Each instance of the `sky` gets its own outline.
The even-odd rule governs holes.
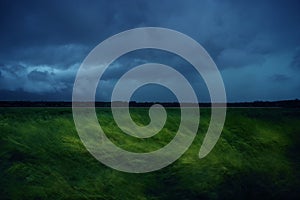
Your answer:
[[[283,1],[265,1],[255,0],[251,1],[225,0],[188,0],[184,1],[168,0],[130,0],[126,1],[120,0],[97,1],[91,0],[31,1],[0,0],[0,100],[63,101],[70,101],[72,97],[72,90],[77,71],[84,59],[92,49],[107,38],[125,30],[141,27],[162,27],[179,31],[191,37],[203,46],[215,62],[223,78],[228,102],[244,101],[296,99],[300,97],[300,2],[295,0]],[[122,56],[112,63],[100,81],[96,95],[96,101],[109,101],[114,84],[124,73],[138,65],[150,62],[162,63],[173,67],[182,73],[191,84],[199,100],[205,102],[210,101],[205,84],[200,76],[187,61],[172,53],[153,49],[145,49],[132,52]],[[173,93],[166,88],[158,85],[148,85],[138,89],[132,96],[132,100],[141,101],[174,101],[175,97]],[[173,81],[176,86],[176,81],[169,77]]]

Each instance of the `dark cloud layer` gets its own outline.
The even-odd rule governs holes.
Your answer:
[[[271,76],[271,80],[273,81],[280,82],[285,82],[289,80],[290,78],[290,77],[284,74],[273,74],[275,75]]]
[[[124,1],[110,0],[104,1],[88,0],[44,1],[32,0],[28,1],[2,0],[0,4],[0,99],[6,99],[16,100],[29,99],[50,100],[54,95],[56,100],[70,100],[72,88],[77,69],[87,54],[100,42],[108,37],[125,30],[138,27],[153,26],[170,28],[187,34],[203,45],[214,60],[221,71],[230,101],[261,100],[299,98],[300,81],[298,75],[300,71],[300,36],[300,1],[236,1],[232,0],[226,1],[217,0],[163,1],[155,0],[151,1],[141,0]],[[180,67],[188,65],[181,59],[164,53],[144,51],[144,53],[126,56],[111,67],[104,78],[103,88],[98,93],[99,99],[109,99],[110,92],[117,78],[133,66],[147,62],[157,61],[174,66],[178,69],[183,71],[199,94],[200,99],[208,100],[207,94],[203,95],[203,83],[190,67]],[[287,87],[277,88],[277,82],[283,82]],[[141,91],[137,97],[143,100]],[[249,94],[244,94],[246,86]],[[147,88],[147,94],[152,90]]]
[[[296,50],[291,63],[291,67],[296,69],[299,70],[300,70],[300,48],[299,46]]]

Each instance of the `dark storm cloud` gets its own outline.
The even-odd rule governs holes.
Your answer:
[[[87,47],[76,45],[69,44],[69,45],[50,46],[46,46],[19,48],[14,49],[13,54],[9,55],[4,55],[3,61],[6,61],[8,63],[14,63],[16,60],[23,63],[27,65],[35,66],[40,65],[49,65],[55,68],[68,68],[78,62],[84,60],[84,55],[88,54]]]
[[[0,4],[0,64],[0,79],[1,99],[6,95],[16,97],[9,92],[2,91],[17,91],[22,97],[30,94],[35,95],[42,92],[48,94],[55,92],[63,96],[62,91],[66,94],[70,94],[77,69],[89,51],[106,38],[127,29],[146,26],[156,26],[174,29],[190,36],[202,44],[228,79],[230,84],[236,85],[235,78],[249,73],[249,67],[264,80],[280,80],[280,76],[275,76],[282,74],[280,67],[272,64],[278,55],[288,54],[292,60],[281,63],[290,63],[290,68],[299,69],[300,25],[300,3],[296,1],[236,1],[232,0],[226,1],[197,0],[185,1],[161,1],[157,0],[149,1],[143,0],[121,1],[113,0],[101,1],[91,0],[41,1],[37,0],[23,1],[16,1],[2,0]],[[137,56],[129,56],[116,62],[108,71],[104,78],[106,88],[110,88],[118,77],[135,65],[156,61],[174,66],[178,69],[182,69],[190,79],[194,79],[194,71],[188,67],[181,68],[187,64],[179,58],[171,57],[165,54],[146,52]],[[227,87],[233,99],[243,100],[244,97],[239,95],[238,88],[232,87]],[[253,81],[250,86],[255,92],[255,88],[261,87]],[[285,76],[293,78],[293,74],[287,71]],[[258,93],[252,98],[257,98],[264,92]],[[266,89],[272,84],[264,83]],[[263,73],[271,70],[275,72]],[[193,84],[198,85],[197,80]]]
[[[35,70],[31,71],[28,75],[28,77],[30,80],[39,81],[44,81],[48,79],[49,74],[46,70],[46,72],[42,72]]]
[[[274,74],[274,75],[270,77],[272,81],[281,82],[285,82],[291,79],[290,77],[284,74]]]
[[[128,53],[120,57],[112,63],[106,71],[103,77],[103,80],[115,79],[119,79],[121,75],[122,75],[134,67],[151,62],[152,63],[158,63],[171,66],[185,75],[190,76],[196,72],[190,64],[185,60],[179,56],[173,53],[161,50],[153,49],[145,49],[141,50],[136,50]]]
[[[24,74],[25,70],[26,72],[26,67],[22,66],[24,65],[19,64],[15,64],[10,66],[4,65],[2,65],[0,69],[0,71],[6,72],[6,73],[11,75],[12,76],[18,77],[19,76],[23,74]]]
[[[114,1],[76,1],[1,1],[1,25],[4,29],[1,33],[0,44],[1,42],[1,58],[7,62],[16,60],[36,65],[41,64],[45,64],[57,66],[62,65],[66,67],[82,60],[87,53],[98,43],[107,37],[122,30],[135,27],[143,23],[144,18],[143,13],[145,12],[144,3],[139,1],[130,3]]]
[[[232,55],[225,53],[233,49],[250,57],[245,60],[250,60],[257,55],[280,49],[281,45],[290,45],[300,33],[296,28],[288,27],[299,19],[293,6],[289,7],[289,3],[265,2],[258,1],[254,3],[233,1],[190,1],[186,2],[180,1],[166,1],[162,2],[156,1],[109,1],[76,1],[21,1],[15,3],[11,1],[2,1],[1,10],[2,16],[1,25],[5,28],[1,38],[1,56],[5,59],[19,60],[33,64],[52,64],[68,66],[82,60],[88,51],[94,46],[107,37],[127,29],[142,26],[164,26],[187,33],[203,44],[215,58],[222,68],[224,60],[231,60]],[[232,65],[245,63],[234,60]],[[232,66],[227,61],[224,67]]]
[[[259,64],[263,63],[264,59],[264,56],[258,53],[250,53],[245,51],[241,49],[231,49],[227,48],[229,49],[225,49],[221,52],[220,53],[217,58],[218,63],[225,68],[230,67],[241,67],[254,64]]]
[[[296,69],[300,70],[300,48],[299,46],[296,50],[294,55],[290,66],[295,69]]]

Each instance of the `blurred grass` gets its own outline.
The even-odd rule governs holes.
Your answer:
[[[158,171],[144,174],[132,174],[116,171],[105,166],[93,158],[87,151],[81,142],[76,132],[70,108],[0,108],[0,199],[242,199],[264,198],[283,199],[300,199],[300,151],[300,109],[257,108],[229,109],[222,135],[212,152],[205,159],[198,160],[199,149],[208,126],[210,117],[210,109],[201,109],[201,120],[198,133],[193,143],[187,152],[178,160],[169,166]],[[180,121],[180,109],[167,108],[168,116],[167,122],[163,130],[152,138],[142,139],[134,138],[122,133],[116,125],[108,108],[97,108],[99,121],[110,139],[119,146],[125,149],[136,152],[146,152],[156,150],[167,144],[174,136]],[[149,123],[148,110],[144,108],[132,108],[131,112],[132,118],[140,125]]]

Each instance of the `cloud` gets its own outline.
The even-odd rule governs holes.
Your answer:
[[[12,65],[14,66],[5,65],[0,71],[1,72],[0,83],[0,89],[4,90],[13,91],[17,92],[22,91],[30,93],[47,93],[51,92],[55,93],[60,92],[66,90],[71,90],[74,81],[76,69],[78,68],[78,65],[74,65],[74,66],[67,69],[56,69],[50,66],[37,66],[31,67],[33,66]]]
[[[14,54],[4,57],[9,61],[14,60],[27,65],[50,65],[56,68],[68,68],[73,65],[83,60],[89,49],[82,45],[69,44],[67,45],[56,45],[58,46],[52,45],[48,46],[30,47],[31,46],[24,48],[16,49]]]
[[[295,52],[293,58],[291,62],[290,67],[294,69],[300,70],[300,47],[298,47]]]
[[[213,56],[217,56],[223,50],[228,48],[237,49],[250,48],[257,53],[276,51],[282,46],[288,46],[298,40],[299,30],[295,23],[299,23],[299,16],[296,12],[300,5],[289,2],[282,3],[270,1],[237,2],[233,1],[220,2],[212,1],[163,1],[133,1],[129,2],[117,1],[82,1],[43,1],[30,1],[13,4],[8,1],[3,1],[1,6],[3,19],[0,24],[6,29],[1,34],[1,53],[8,52],[4,55],[21,55],[25,53],[24,57],[28,60],[32,59],[45,58],[44,62],[61,62],[59,56],[50,56],[57,51],[59,55],[65,52],[72,57],[78,50],[82,57],[86,52],[76,47],[74,51],[63,51],[65,47],[70,45],[82,47],[90,50],[97,44],[106,38],[123,30],[143,26],[161,26],[171,28],[186,33],[204,45]],[[38,62],[34,64],[52,64]],[[49,50],[50,57],[46,54]],[[42,56],[39,52],[43,52]],[[68,58],[67,56],[60,57]]]
[[[44,81],[48,79],[48,72],[42,72],[35,70],[32,71],[27,75],[30,80],[37,81]]]
[[[285,82],[291,80],[291,77],[288,76],[284,74],[275,74],[269,78],[272,79],[270,80],[277,82]]]
[[[218,64],[220,66],[224,68],[231,67],[242,67],[255,64],[258,65],[262,64],[264,61],[264,56],[260,54],[256,53],[246,52],[245,50],[237,49],[224,49],[218,56],[216,61]]]
[[[73,83],[77,69],[84,58],[95,46],[108,37],[125,30],[138,27],[149,26],[154,26],[170,28],[187,34],[204,46],[215,61],[221,71],[231,71],[227,78],[232,82],[227,83],[227,87],[239,86],[236,82],[237,77],[247,76],[249,66],[256,70],[256,74],[262,74],[268,63],[274,56],[288,53],[293,56],[290,66],[282,66],[286,68],[299,69],[299,50],[294,52],[300,45],[300,3],[296,1],[235,1],[231,0],[227,1],[194,0],[188,1],[143,1],[135,0],[131,1],[105,0],[98,1],[94,0],[87,2],[83,0],[49,1],[28,0],[19,2],[4,0],[0,2],[0,24],[2,28],[0,34],[0,86],[3,91],[14,91],[22,97],[31,95],[35,98],[42,98],[41,94],[55,93],[65,97],[61,92],[71,94]],[[132,54],[118,61],[110,67],[103,78],[109,91],[117,78],[136,65],[148,62],[157,62],[173,66],[192,81],[194,85],[198,85],[196,72],[183,60],[173,55],[161,52],[152,52],[147,50],[142,53]],[[280,76],[277,77],[273,74],[283,74],[289,77],[294,77],[289,70],[283,73],[274,66],[269,74],[263,74],[268,81],[270,77],[280,80]],[[259,87],[254,83],[247,85],[253,91],[253,98],[262,96],[266,93],[255,89]],[[239,87],[231,94],[231,99],[246,99],[238,90]],[[288,96],[283,91],[281,97]],[[4,93],[4,95],[13,96],[8,92]],[[101,90],[102,95],[109,93]]]

